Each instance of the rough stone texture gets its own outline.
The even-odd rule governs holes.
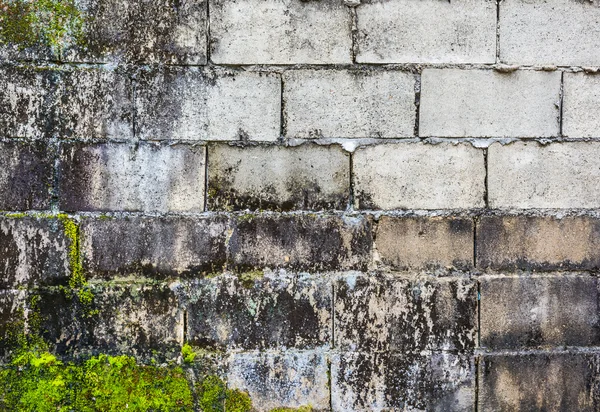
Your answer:
[[[325,410],[329,409],[328,364],[325,355],[319,351],[284,351],[282,352],[257,352],[232,354],[229,361],[227,380],[229,387],[242,389],[248,391],[255,408],[260,411],[269,411],[273,409],[282,407],[295,408],[309,405],[315,410]]]
[[[62,146],[60,176],[61,210],[86,211],[105,211],[120,210],[124,211],[191,212],[204,211],[205,148],[185,145],[161,145],[144,143],[134,146],[126,144],[94,144],[86,145],[75,143]]]
[[[571,270],[576,269],[594,270],[600,268],[600,219],[586,216],[557,218],[552,217],[502,216],[489,216],[481,218],[477,226],[477,266],[481,268],[539,270]]]
[[[207,33],[207,0],[77,0],[84,17],[84,46],[69,47],[63,55],[65,60],[75,62],[104,62],[119,61],[143,63],[184,64],[198,65],[206,63]]]
[[[24,317],[27,295],[26,290],[0,290],[0,362],[6,362],[9,355],[12,349],[11,344],[14,339],[15,331],[23,325],[19,324],[24,321]]]
[[[63,223],[57,219],[39,219],[27,217],[2,217],[0,221],[0,254],[3,258],[0,262],[0,288],[13,288],[63,283],[70,276],[69,255],[70,240],[65,236]]]
[[[559,109],[561,76],[560,72],[528,71],[520,70],[510,73],[502,73],[486,70],[434,69],[424,69],[422,75],[419,129],[419,136],[456,137],[544,137],[559,136]]]
[[[515,142],[508,145],[492,144],[488,150],[488,187],[489,205],[493,208],[600,208],[600,144],[593,142],[576,142],[551,144],[543,146],[535,142]]]
[[[565,412],[574,410],[586,412],[597,411],[599,406],[598,389],[598,354],[570,352],[552,353],[537,352],[526,354],[502,354],[484,355],[480,362],[478,411],[556,411]]]
[[[297,70],[284,73],[284,102],[285,132],[287,137],[304,138],[332,137],[337,138],[379,137],[388,138],[414,136],[416,110],[415,103],[415,77],[411,73],[398,71],[364,70]]]
[[[496,349],[515,349],[527,347],[571,346],[597,346],[600,341],[600,322],[598,316],[599,295],[597,278],[586,276],[571,276],[560,275],[547,277],[516,277],[482,278],[480,282],[480,332],[481,346]]]
[[[496,5],[494,1],[467,0],[444,2],[433,0],[419,1],[411,0],[365,1],[357,8],[358,36],[358,52],[355,60],[360,63],[494,63],[496,58]]]
[[[226,262],[226,239],[229,226],[227,217],[222,216],[199,218],[173,217],[160,219],[148,217],[84,219],[81,225],[82,239],[81,246],[84,268],[89,277],[109,279],[115,277],[141,276],[156,279],[179,277],[185,278],[206,275],[222,269]]]
[[[446,411],[472,411],[475,400],[475,367],[473,357],[468,355],[459,355],[448,353],[368,353],[351,352],[333,355],[331,375],[332,379],[332,406],[335,411],[409,410]]]
[[[435,145],[416,143],[371,146],[357,150],[353,157],[355,200],[357,207],[361,209],[430,209],[475,208],[484,206],[484,181],[485,171],[483,151],[466,144],[452,144],[442,143]]]
[[[60,354],[73,355],[95,351],[111,354],[128,354],[144,356],[150,355],[154,349],[162,356],[168,353],[178,353],[183,343],[183,309],[179,307],[177,297],[173,291],[163,286],[140,285],[109,286],[97,286],[92,289],[94,296],[93,308],[99,311],[97,315],[85,316],[85,309],[81,308],[76,297],[71,297],[60,291],[41,291],[38,305],[42,318],[42,335],[53,350]]]
[[[240,216],[235,225],[235,229],[230,239],[229,247],[230,259],[233,267],[241,271],[250,270],[257,268],[286,268],[294,270],[309,270],[318,271],[355,269],[362,270],[367,268],[372,259],[372,247],[371,222],[363,216],[305,215],[261,215]]]
[[[345,210],[348,204],[350,193],[350,164],[349,155],[338,146],[303,145],[295,147],[269,146],[239,147],[220,144],[208,146],[208,210],[292,210],[296,209],[313,210]]]
[[[509,63],[536,65],[556,65],[565,66],[572,65],[593,66],[600,65],[600,57],[597,52],[597,40],[600,35],[600,27],[598,23],[600,16],[600,3],[596,1],[547,0],[542,2],[533,2],[526,0],[506,0],[501,3],[499,16],[500,56],[501,61]]]
[[[455,350],[465,351],[472,350],[476,344],[477,287],[474,281],[467,279],[433,278],[420,278],[413,280],[389,277],[381,278],[352,274],[340,278],[335,285],[334,311],[335,347],[344,351],[417,353],[427,350]]]
[[[332,289],[327,278],[307,275],[294,276],[283,273],[272,273],[264,275],[260,273],[241,273],[237,276],[222,276],[212,279],[207,279],[191,286],[189,294],[190,303],[187,309],[187,340],[197,346],[212,348],[235,349],[283,349],[288,348],[307,349],[329,345],[331,336],[331,309]]]
[[[136,133],[141,139],[214,140],[245,140],[275,141],[280,136],[281,98],[281,81],[279,75],[263,73],[218,69],[178,68],[153,69],[140,72],[136,95],[137,123]]]
[[[398,269],[433,269],[441,267],[451,267],[461,269],[468,269],[473,267],[473,254],[474,244],[473,240],[474,226],[472,219],[468,218],[446,217],[400,217],[382,216],[379,220],[375,235],[377,252],[382,263]]]
[[[563,123],[563,136],[573,138],[600,137],[600,77],[596,76],[579,73],[564,73]]]
[[[0,142],[0,210],[39,210],[48,209],[50,205],[50,188],[53,182],[53,169],[52,149],[41,143],[5,142]]]
[[[270,0],[258,2],[251,0],[215,0],[210,3],[211,53],[211,60],[218,64],[321,64],[352,63],[351,15],[349,9],[339,0],[310,1],[294,0]]]

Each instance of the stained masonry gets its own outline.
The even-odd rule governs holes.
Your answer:
[[[15,326],[30,334],[36,324],[48,350],[66,362],[98,354],[133,355],[142,363],[183,363],[191,386],[215,374],[228,385],[216,407],[197,393],[186,410],[247,411],[248,400],[233,408],[224,393],[250,397],[254,410],[370,411],[375,410],[474,411],[596,411],[600,409],[600,284],[600,55],[597,51],[599,0],[118,0],[0,0],[0,360],[9,368]]]

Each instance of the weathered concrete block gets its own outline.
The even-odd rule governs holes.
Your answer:
[[[6,362],[11,350],[15,348],[17,344],[17,336],[25,331],[25,313],[27,294],[26,290],[0,290],[0,362]]]
[[[287,351],[283,352],[256,352],[231,354],[227,375],[228,387],[237,388],[248,392],[253,402],[253,407],[260,411],[269,411],[275,408],[296,408],[309,405],[315,410],[327,410],[329,406],[328,365],[325,355],[319,351]]]
[[[463,0],[450,2],[403,0],[391,1],[365,1],[356,9],[358,26],[358,52],[356,58],[357,62],[366,63],[494,63],[496,58],[496,4],[492,1]]]
[[[119,61],[188,65],[206,64],[207,32],[207,0],[78,0],[78,4],[83,20],[83,46],[75,46],[67,48],[62,57],[68,61],[102,62]]]
[[[596,1],[575,2],[568,0],[550,0],[542,2],[532,2],[525,0],[507,0],[500,4],[499,22],[500,54],[501,62],[536,65],[586,65],[593,66],[600,65],[600,57],[597,52],[597,40],[600,35],[600,28],[597,23],[600,18],[600,4]]]
[[[600,268],[600,219],[585,216],[556,218],[552,217],[504,216],[488,216],[481,218],[477,226],[477,266],[481,268],[539,270],[571,270],[576,269],[592,270]]]
[[[459,355],[447,353],[367,353],[351,352],[333,355],[331,375],[332,379],[332,402],[333,410],[355,411],[372,410],[415,410],[442,411],[472,411],[475,400],[475,369],[473,355]]]
[[[69,249],[72,241],[65,236],[63,223],[58,219],[39,219],[27,217],[2,217],[0,221],[0,254],[3,258],[0,267],[0,288],[16,288],[26,286],[37,286],[64,283],[70,275],[69,258]]]
[[[570,411],[574,410],[587,412],[596,411],[600,405],[597,391],[598,371],[598,353],[574,353],[570,352],[556,353],[537,353],[526,354],[485,354],[480,361],[478,411]]]
[[[54,162],[51,149],[45,143],[0,142],[0,210],[28,210],[33,209],[40,210],[50,208],[50,188],[53,182],[53,166]]]
[[[42,320],[42,335],[53,351],[59,354],[74,355],[99,351],[110,354],[127,354],[143,356],[149,356],[153,350],[163,356],[178,355],[184,338],[183,311],[174,292],[167,288],[160,286],[133,285],[105,287],[97,285],[92,289],[94,295],[93,310],[99,310],[97,314],[87,316],[79,304],[77,297],[71,297],[60,291],[41,292],[37,306]]]
[[[144,71],[140,74],[137,88],[136,105],[138,112],[137,133],[142,139],[221,140],[246,140],[275,141],[280,135],[281,100],[281,81],[279,75],[253,72],[212,69],[201,70],[197,68],[164,68],[159,70]]]
[[[374,70],[368,71],[340,70],[297,70],[284,73],[284,113],[286,124],[285,130],[286,136],[295,138],[370,137],[380,137],[389,138],[414,136],[416,110],[415,103],[415,76],[407,72]]]
[[[563,136],[574,138],[600,137],[600,77],[581,73],[564,73],[563,123]]]
[[[382,216],[379,220],[376,231],[376,248],[382,263],[400,269],[432,269],[440,267],[452,267],[460,269],[468,269],[473,267],[474,231],[474,225],[472,219],[468,218],[446,217],[400,217]]]
[[[467,144],[439,144],[435,145],[416,143],[371,146],[357,150],[353,157],[354,182],[357,206],[361,209],[432,209],[475,208],[484,206],[484,183],[485,171],[483,151]]]
[[[252,0],[215,0],[210,3],[211,53],[211,60],[218,64],[322,64],[352,63],[351,15],[349,10],[341,1],[331,0],[312,2],[297,0],[271,0],[259,2]]]
[[[243,271],[258,268],[285,268],[295,270],[307,270],[324,271],[333,270],[366,269],[372,260],[372,247],[371,222],[363,216],[345,217],[330,215],[273,215],[239,216],[229,243],[230,260],[234,268]]]
[[[526,71],[517,71],[510,73],[482,70],[440,69],[425,69],[422,74],[419,131],[419,136],[456,137],[550,137],[559,135],[559,109],[561,76],[560,72]]]
[[[1,137],[10,138],[41,138],[47,136],[52,105],[47,103],[52,91],[52,72],[27,67],[2,65],[0,69],[0,129]]]
[[[59,137],[70,137],[84,139],[104,138],[115,139],[133,139],[133,103],[132,98],[133,88],[132,83],[127,74],[120,71],[101,69],[78,69],[59,71],[59,79],[55,93],[54,134]]]
[[[201,212],[204,208],[205,148],[180,144],[170,146],[145,143],[134,146],[126,144],[93,144],[87,145],[76,143],[63,145],[61,154],[60,177],[61,209],[77,211],[156,211]]]
[[[600,302],[597,278],[586,276],[561,276],[480,278],[480,332],[481,346],[496,349],[516,349],[525,347],[570,346],[597,346],[600,341],[600,323],[597,309]]]
[[[494,144],[488,148],[488,195],[490,208],[595,208],[600,207],[600,170],[597,166],[600,162],[600,144],[592,142],[576,142],[552,144],[543,146],[535,142],[515,142],[508,145]]]
[[[203,280],[192,285],[187,295],[190,301],[187,310],[187,339],[193,344],[199,346],[233,349],[269,349],[284,348],[306,349],[325,346],[329,346],[331,335],[331,311],[332,289],[327,278],[307,275],[295,276],[277,273],[264,274],[261,270],[233,276],[220,276],[216,278]]]
[[[367,276],[347,275],[336,282],[334,303],[335,347],[344,351],[387,352],[393,351],[417,353],[427,350],[450,350],[469,351],[475,347],[477,331],[477,288],[475,282],[468,279],[432,278],[413,280],[388,277],[383,279]]]
[[[239,147],[221,144],[208,146],[209,167],[208,172],[208,210],[292,210],[296,209],[313,210],[329,209],[344,210],[348,205],[350,193],[350,165],[349,154],[337,146],[304,145],[293,147],[271,146],[261,146]]]
[[[182,217],[164,218],[137,217],[119,218],[84,219],[81,224],[82,238],[81,246],[85,271],[90,276],[109,279],[115,277],[136,275],[146,277],[162,279],[174,277],[193,277],[205,275],[222,270],[226,262],[226,241],[228,226],[228,218],[221,216],[203,218],[186,218]]]

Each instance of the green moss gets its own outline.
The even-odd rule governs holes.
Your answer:
[[[260,270],[255,270],[251,271],[245,272],[238,274],[238,278],[240,281],[243,287],[249,289],[253,288],[256,281],[264,277],[264,271]]]
[[[7,218],[11,218],[18,219],[22,218],[27,217],[27,214],[25,213],[8,213],[4,216]]]
[[[207,376],[198,386],[198,401],[199,405],[204,412],[249,412],[252,408],[252,403],[248,394],[237,389],[228,389],[223,381],[216,376]]]
[[[190,345],[186,343],[187,344],[184,344],[181,351],[184,361],[184,362],[188,363],[192,363],[196,357],[197,355],[196,353]]]
[[[83,15],[76,5],[74,0],[0,0],[0,43],[11,43],[23,48],[41,45],[50,47],[54,51],[59,53],[67,46],[71,44],[83,44],[83,27],[84,19]]]
[[[251,221],[256,217],[256,215],[251,213],[246,213],[244,214],[239,216],[238,219],[238,220],[242,222]]]

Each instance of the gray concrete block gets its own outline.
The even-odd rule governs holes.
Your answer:
[[[424,69],[422,75],[419,129],[419,136],[424,137],[434,136],[441,137],[550,137],[559,135],[559,114],[561,74],[557,72],[531,71],[518,70],[511,73],[501,73],[489,70],[436,69]]]
[[[269,146],[256,146],[240,147],[221,144],[208,146],[208,210],[293,210],[297,209],[310,210],[345,210],[349,202],[350,190],[350,155],[338,146],[303,145],[295,147]]]
[[[488,194],[490,208],[516,208],[520,209],[537,208],[600,208],[600,170],[597,166],[600,162],[600,144],[593,142],[570,142],[541,145],[535,142],[515,142],[508,145],[494,144],[488,148]]]
[[[484,185],[485,171],[483,151],[467,144],[454,144],[442,143],[435,145],[416,143],[402,143],[370,146],[357,150],[353,157],[354,182],[356,205],[361,209],[442,209],[475,208],[484,206]]]
[[[394,138],[414,136],[416,110],[415,103],[415,77],[412,73],[397,71],[366,70],[295,70],[284,73],[284,102],[285,132],[287,137],[302,138],[349,138],[372,137]]]
[[[576,138],[600,137],[600,76],[589,75],[582,73],[564,73],[563,123],[563,135],[567,137]]]
[[[349,10],[341,1],[333,0],[310,2],[299,0],[271,0],[259,2],[251,0],[213,0],[210,5],[210,19],[211,35],[210,44],[212,61],[219,64],[329,64],[352,63],[351,15]]]
[[[434,0],[421,1],[409,0],[395,0],[391,1],[364,1],[357,7],[358,49],[356,60],[361,63],[494,63],[496,58],[496,4],[492,1],[464,0],[448,2],[441,2]]]

